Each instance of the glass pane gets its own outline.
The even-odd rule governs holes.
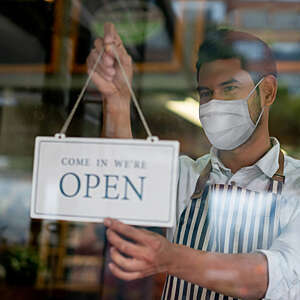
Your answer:
[[[272,49],[274,54],[276,58],[277,59],[281,61],[287,60],[294,61],[299,61],[300,59],[300,43],[290,42],[278,42],[273,44],[272,45]]]
[[[246,10],[241,12],[242,24],[245,28],[266,28],[268,25],[267,13],[263,11],[251,10]]]
[[[1,299],[93,300],[98,299],[161,299],[166,282],[164,299],[246,299],[300,299],[299,277],[300,175],[300,118],[300,17],[298,0],[185,1],[179,0],[1,0],[0,5],[0,284]],[[66,133],[67,137],[104,139],[112,138],[116,143],[131,137],[145,141],[147,134],[132,100],[116,57],[109,52],[111,44],[115,45],[130,82],[153,135],[162,140],[180,141],[179,171],[176,186],[176,226],[170,228],[138,226],[129,239],[131,226],[121,234],[122,242],[138,251],[138,258],[125,247],[119,246],[123,261],[130,262],[130,274],[140,268],[145,272],[130,281],[112,271],[111,262],[116,263],[116,253],[103,222],[71,221],[56,214],[53,219],[30,218],[35,142],[37,136],[52,137],[61,130],[88,79],[88,72],[105,41],[98,39],[115,32],[106,22],[112,22],[120,38],[105,44],[105,56],[95,72],[100,76],[89,83]],[[106,188],[115,191],[115,185],[107,183],[102,169],[91,175],[80,160],[69,172],[80,172],[89,179],[102,178],[87,182],[86,191]],[[74,208],[76,201],[83,201],[86,208],[91,207],[88,197],[70,199],[48,196],[61,187],[57,184],[51,191],[45,191],[44,207],[62,207],[61,198]],[[145,188],[144,192],[155,195],[162,205],[168,201],[155,190]],[[163,159],[151,168],[161,171],[156,179],[162,184]],[[45,181],[53,168],[49,158],[44,169]],[[75,152],[79,160],[87,154],[87,147]],[[123,177],[134,171],[122,169],[118,175]],[[158,216],[162,207],[149,204]],[[139,190],[127,181],[130,189],[138,196]],[[284,165],[281,170],[280,148],[284,154]],[[241,278],[249,280],[251,288],[246,288]],[[144,160],[155,157],[150,150]],[[152,255],[156,250],[158,254],[151,265]],[[61,161],[61,152],[52,155]],[[100,201],[115,201],[104,197]],[[163,244],[167,250],[159,252]],[[126,271],[125,262],[120,268]]]
[[[270,17],[270,27],[276,29],[284,30],[289,29],[298,29],[299,27],[298,22],[299,24],[299,18],[300,16],[298,12],[294,12],[291,11],[287,12],[281,12],[273,13]]]

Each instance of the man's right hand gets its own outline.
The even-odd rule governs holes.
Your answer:
[[[104,103],[103,108],[103,121],[102,136],[112,138],[131,138],[132,136],[130,117],[130,103],[131,95],[118,62],[115,56],[115,52],[117,52],[118,56],[128,78],[129,83],[131,84],[133,72],[132,61],[125,48],[120,37],[116,31],[114,25],[110,23],[106,23],[104,26],[104,38],[99,38],[94,42],[95,47],[90,53],[87,59],[88,72],[90,73],[98,57],[100,52],[104,49],[103,55],[92,76],[92,80],[102,95]]]
[[[125,48],[120,37],[116,31],[114,25],[111,23],[105,23],[104,28],[104,38],[101,37],[95,40],[94,44],[95,48],[90,53],[87,59],[88,72],[90,73],[98,57],[100,52],[104,49],[103,55],[92,77],[94,83],[105,99],[110,98],[110,97],[130,98],[130,94],[119,65],[115,56],[115,52],[113,50],[113,46],[118,55],[121,63],[131,84],[132,77],[132,61]]]

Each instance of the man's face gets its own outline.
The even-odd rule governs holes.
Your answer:
[[[200,100],[200,104],[204,104],[208,102],[212,99],[227,100],[237,100],[246,98],[255,86],[253,81],[249,73],[241,68],[241,64],[239,59],[234,58],[230,59],[223,59],[217,60],[203,64],[199,70],[198,89]],[[248,98],[248,106],[251,118],[254,123],[257,121],[261,108],[260,101],[256,91]]]

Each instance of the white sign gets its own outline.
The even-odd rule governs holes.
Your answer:
[[[167,227],[174,226],[175,222],[177,175],[179,145],[178,141],[168,141],[124,139],[80,138],[67,138],[63,136],[53,137],[36,137],[35,149],[31,209],[31,217],[36,218],[77,221],[96,222],[102,222],[105,217],[110,217],[118,219],[128,224]]]

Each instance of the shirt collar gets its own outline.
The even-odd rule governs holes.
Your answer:
[[[261,158],[252,166],[251,167],[255,166],[259,168],[265,175],[271,178],[276,172],[279,168],[279,164],[278,160],[280,149],[280,145],[279,141],[275,138],[271,136],[271,141],[272,147],[265,154],[262,158]],[[215,147],[211,147],[210,153],[212,168],[215,169],[222,170],[226,172],[231,172],[230,168],[225,167],[221,160],[219,159],[218,155],[218,151]]]

